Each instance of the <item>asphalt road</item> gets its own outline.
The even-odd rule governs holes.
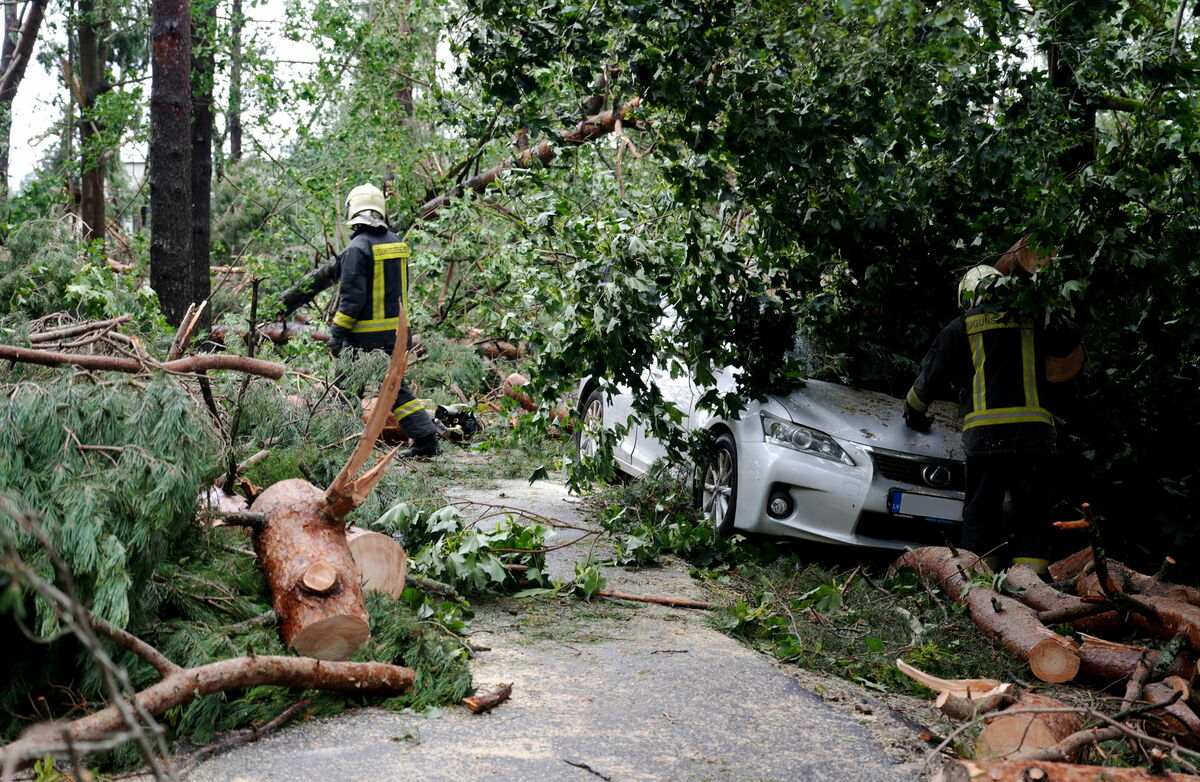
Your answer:
[[[272,736],[205,762],[187,777],[198,782],[438,780],[563,780],[567,782],[657,780],[777,780],[885,782],[918,779],[916,764],[886,746],[876,724],[877,708],[862,703],[834,705],[805,687],[769,659],[709,627],[707,612],[620,601],[530,600],[507,599],[478,606],[473,641],[491,648],[473,661],[475,682],[482,689],[512,681],[513,697],[489,714],[475,715],[458,706],[428,715],[367,709],[290,726]],[[487,492],[463,492],[460,498],[521,508],[577,524],[581,514],[560,485],[514,481]],[[706,599],[681,562],[664,568],[607,571],[610,589],[646,595]],[[574,546],[556,553],[551,572],[570,575],[583,547]]]

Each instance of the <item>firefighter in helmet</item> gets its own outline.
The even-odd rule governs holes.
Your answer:
[[[340,299],[333,321],[329,346],[335,357],[344,349],[392,351],[395,345],[400,306],[410,313],[408,294],[408,245],[389,229],[386,219],[386,205],[383,193],[372,184],[363,184],[351,190],[345,202],[346,222],[352,232],[352,239],[341,256]],[[437,435],[433,424],[421,401],[415,397],[406,383],[402,383],[392,407],[395,416],[412,442],[411,446],[399,454],[403,457],[431,457],[439,452]],[[411,346],[411,326],[407,338]]]
[[[1025,564],[1044,576],[1048,567],[1052,459],[1056,441],[1054,417],[1044,402],[1051,393],[1045,373],[1045,356],[1068,356],[1079,345],[1079,335],[1071,323],[1051,329],[1038,321],[1004,311],[996,304],[992,289],[1002,276],[999,270],[983,264],[967,271],[958,288],[959,303],[965,312],[944,327],[921,362],[921,371],[906,397],[904,418],[909,427],[923,432],[929,430],[928,404],[944,395],[952,383],[963,382],[970,391],[970,404],[963,425],[963,443],[966,454],[966,488],[961,544],[995,568],[1009,560],[1014,564]],[[1012,499],[1013,548],[1007,548],[1002,513],[1006,492]]]

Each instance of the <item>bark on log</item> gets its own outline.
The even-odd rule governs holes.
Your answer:
[[[1076,596],[1065,594],[1049,584],[1044,583],[1032,569],[1022,564],[1007,569],[1004,585],[1006,590],[1011,588],[1020,592],[1017,596],[1021,601],[1038,612],[1038,619],[1045,624],[1069,623],[1079,631],[1099,635],[1121,634],[1130,630],[1129,625],[1113,610],[1095,613],[1102,607],[1093,602],[1088,602]]]
[[[1027,660],[1034,675],[1047,682],[1063,682],[1072,680],[1079,670],[1080,662],[1077,646],[1074,642],[1053,632],[1040,623],[1032,609],[1020,602],[977,584],[967,584],[971,570],[979,570],[979,559],[975,554],[959,549],[956,557],[946,547],[925,547],[907,551],[895,563],[895,568],[910,567],[927,583],[941,588],[958,602],[966,605],[976,625],[1007,650]]]
[[[934,782],[1096,782],[1100,780],[1107,782],[1200,782],[1200,776],[1169,772],[1153,773],[1147,768],[1102,767],[1040,761],[1005,761],[949,760],[934,777]]]
[[[1192,587],[1165,582],[1148,575],[1137,572],[1117,561],[1109,560],[1108,566],[1110,590],[1119,590],[1132,595],[1161,597],[1200,607],[1200,589]],[[1082,597],[1103,597],[1104,593],[1096,573],[1090,573],[1081,577],[1076,588],[1077,594]]]
[[[163,678],[160,682],[136,694],[135,701],[151,715],[158,715],[169,709],[210,694],[251,687],[270,685],[372,694],[401,694],[411,687],[414,676],[412,669],[376,662],[327,662],[310,659],[276,656],[250,656],[230,659],[190,669],[179,669]],[[22,762],[39,758],[51,747],[62,745],[66,735],[73,744],[98,740],[122,729],[124,724],[120,713],[114,705],[65,724],[31,731],[2,749],[3,758],[16,757]]]
[[[1081,670],[1094,680],[1108,684],[1126,680],[1133,674],[1144,653],[1148,665],[1152,667],[1157,665],[1162,652],[1115,642],[1083,634],[1080,649]],[[1175,675],[1183,677],[1190,677],[1195,669],[1194,661],[1189,654],[1180,653],[1176,656],[1163,674],[1167,676]]]
[[[1167,598],[1147,595],[1137,595],[1136,600],[1150,611],[1150,617],[1136,612],[1130,612],[1128,616],[1130,623],[1140,631],[1158,638],[1169,639],[1181,634],[1194,652],[1200,652],[1200,607]]]
[[[1049,573],[1054,582],[1064,582],[1076,579],[1085,573],[1094,560],[1092,548],[1088,546],[1054,563],[1049,566]]]
[[[1146,685],[1142,692],[1142,701],[1153,704],[1169,704],[1164,709],[1153,713],[1154,726],[1147,725],[1148,731],[1163,738],[1174,739],[1183,745],[1194,749],[1200,746],[1200,718],[1185,701],[1184,694],[1168,684],[1159,682]]]
[[[254,533],[254,547],[267,576],[283,642],[300,654],[327,660],[344,660],[353,654],[371,635],[358,572],[346,541],[346,532],[340,520],[326,515],[325,492],[303,480],[293,479],[277,483],[265,490],[250,508],[265,515],[267,523]],[[305,585],[305,577],[317,564],[333,569],[333,582],[323,589]]]
[[[1062,712],[1018,713],[1024,710],[1037,709],[1068,709],[1067,705],[1056,699],[1030,693],[1023,695],[1003,713],[987,722],[981,731],[975,745],[975,757],[982,759],[998,759],[1010,757],[1019,753],[1036,751],[1052,747],[1081,730],[1084,725],[1083,717],[1078,713]]]
[[[139,373],[153,369],[177,373],[195,373],[213,370],[233,370],[277,380],[283,377],[287,369],[286,365],[235,355],[209,355],[195,356],[159,363],[145,363],[136,359],[102,355],[70,354],[0,345],[0,359],[49,366],[73,365],[86,369]]]
[[[346,532],[347,542],[361,578],[362,590],[367,591],[379,591],[398,599],[405,588],[408,569],[407,556],[402,546],[389,536],[377,532],[351,527]]]

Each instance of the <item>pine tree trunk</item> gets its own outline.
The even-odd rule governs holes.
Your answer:
[[[231,34],[230,73],[228,120],[228,129],[230,141],[230,161],[236,163],[242,159],[241,89],[242,61],[242,37],[243,23],[242,0],[232,0],[231,17],[232,21]]]
[[[251,511],[265,514],[266,523],[254,533],[254,545],[271,589],[274,610],[279,619],[281,636],[285,644],[302,655],[331,660],[346,660],[370,637],[370,630],[359,574],[349,548],[343,522],[326,515],[325,492],[302,480],[294,479],[274,484],[263,492],[251,507]]]
[[[192,299],[197,303],[209,298],[211,290],[210,275],[211,233],[211,194],[213,163],[212,153],[214,120],[213,110],[214,66],[213,39],[216,27],[216,0],[205,0],[197,9],[197,17],[193,21],[192,73],[195,87],[192,97],[191,198],[192,202]],[[196,327],[198,331],[207,331],[211,326],[212,307],[205,307]]]
[[[1038,709],[1068,709],[1065,703],[1055,699],[1034,694],[1026,694],[1006,709],[1004,713],[988,722],[981,731],[975,745],[975,757],[981,759],[1002,759],[1023,752],[1030,752],[1052,747],[1083,728],[1084,722],[1080,714],[1067,712],[1007,713]]]
[[[79,125],[81,169],[81,188],[80,217],[83,224],[84,239],[104,241],[107,224],[105,197],[105,154],[100,148],[100,127],[94,112],[95,103],[104,88],[104,78],[106,51],[103,40],[107,24],[94,0],[80,0],[78,33],[80,110]]]
[[[151,133],[149,162],[151,213],[151,283],[169,323],[179,325],[189,305],[193,302],[192,255],[191,156],[191,80],[190,4],[185,0],[153,0],[152,53]]]

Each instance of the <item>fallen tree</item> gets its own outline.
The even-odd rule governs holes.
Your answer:
[[[555,140],[544,139],[528,148],[518,151],[514,157],[456,184],[449,191],[427,201],[416,210],[413,222],[429,220],[454,199],[469,190],[482,195],[504,172],[516,168],[527,168],[534,165],[547,165],[557,157],[559,147],[583,145],[617,130],[623,122],[631,121],[640,100],[635,97],[622,106],[590,116],[579,123],[574,130],[560,132]],[[273,320],[283,321],[338,281],[340,272],[340,257],[332,257],[324,263],[309,272],[281,295],[280,308]]]

